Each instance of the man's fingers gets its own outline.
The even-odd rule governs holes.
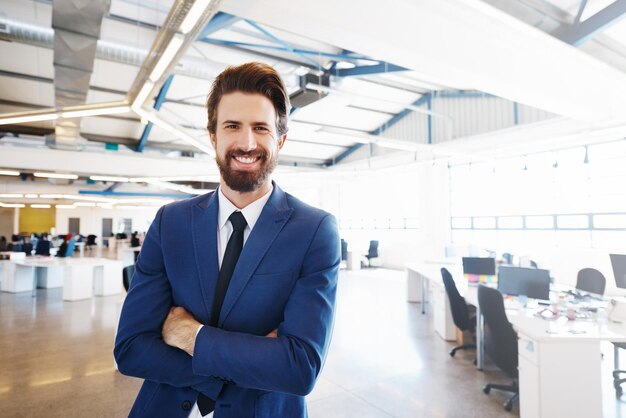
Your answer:
[[[276,329],[272,331],[266,335],[266,337],[275,338],[277,338],[278,335],[277,330],[278,329]]]

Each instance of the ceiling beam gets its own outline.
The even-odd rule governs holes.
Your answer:
[[[569,25],[553,34],[554,36],[571,45],[578,46],[591,39],[619,21],[626,15],[626,0],[617,0],[612,3],[592,16],[576,25]]]

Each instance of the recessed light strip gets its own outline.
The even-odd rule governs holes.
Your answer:
[[[34,175],[35,177],[46,178],[68,179],[74,180],[78,179],[78,176],[74,174],[51,173],[42,172],[35,172]]]

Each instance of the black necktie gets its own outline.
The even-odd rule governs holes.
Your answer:
[[[232,275],[243,247],[244,235],[244,231],[247,223],[242,213],[237,211],[230,215],[229,220],[233,227],[233,231],[228,242],[223,258],[215,291],[209,325],[213,327],[217,326],[222,305]],[[215,401],[200,393],[197,400],[198,407],[203,417],[214,410]]]

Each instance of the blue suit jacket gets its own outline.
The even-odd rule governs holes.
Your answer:
[[[217,235],[218,197],[213,193],[166,205],[159,210],[143,244],[132,283],[122,310],[114,351],[120,373],[145,379],[131,412],[131,417],[187,417],[200,392],[216,400],[215,418],[278,417],[307,417],[304,395],[311,391],[322,367],[331,337],[340,254],[340,247],[336,223],[333,216],[305,204],[274,185],[274,190],[245,244],[230,282],[221,311],[218,327],[204,326],[197,336],[193,357],[162,342],[161,328],[171,306],[183,306],[202,324],[208,324],[218,274]],[[278,338],[264,337],[274,329],[278,329]]]

